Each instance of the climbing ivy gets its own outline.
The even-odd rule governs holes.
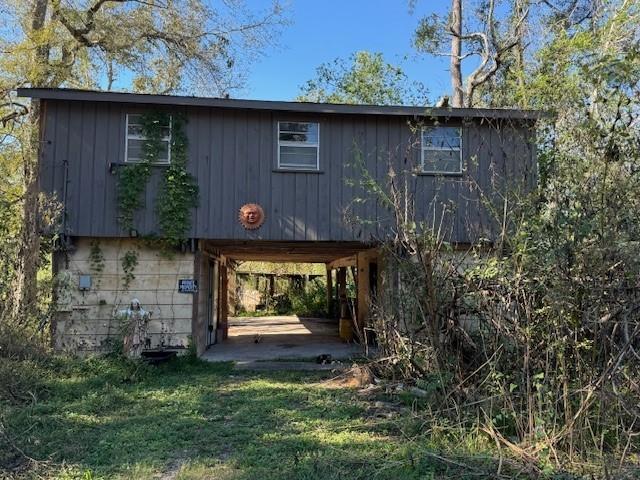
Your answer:
[[[119,215],[118,219],[123,229],[128,230],[133,229],[133,217],[135,212],[143,206],[143,201],[142,197],[151,172],[149,161],[142,161],[142,162],[130,165],[120,170],[118,189]]]
[[[102,277],[101,274],[103,273],[105,266],[105,260],[104,255],[100,246],[100,242],[96,239],[92,239],[90,246],[90,252],[89,256],[90,266],[91,270],[96,274],[95,290],[99,289]]]
[[[156,211],[161,232],[160,241],[162,247],[176,247],[183,243],[191,226],[190,209],[198,205],[198,186],[196,180],[187,170],[187,138],[184,131],[185,117],[179,114],[171,116],[167,112],[147,112],[141,116],[143,134],[146,139],[142,147],[143,159],[138,163],[127,165],[120,169],[118,191],[119,221],[123,229],[131,231],[134,227],[134,213],[144,206],[143,198],[152,170],[152,166],[157,160],[162,150],[162,142],[166,125],[171,123],[171,163],[165,170],[156,201]]]
[[[166,170],[159,193],[157,204],[158,219],[163,238],[171,245],[177,246],[183,242],[187,233],[191,227],[191,220],[190,209],[197,206],[199,194],[197,182],[193,176],[187,171],[186,166],[188,157],[187,152],[187,139],[184,129],[184,117],[179,115],[173,118],[171,145],[171,164]]]
[[[103,271],[105,266],[105,261],[103,253],[100,246],[100,242],[96,239],[92,239],[90,246],[90,252],[89,257],[91,270],[100,275]]]
[[[118,219],[122,228],[129,231],[135,227],[133,221],[135,212],[144,206],[143,198],[146,187],[151,174],[151,165],[157,158],[161,148],[162,132],[162,124],[167,122],[160,112],[151,112],[141,116],[143,134],[147,139],[143,145],[142,151],[143,157],[140,162],[128,164],[119,170],[118,187],[118,200],[119,214]]]
[[[134,272],[135,268],[138,264],[138,253],[133,250],[128,250],[123,256],[121,262],[122,268],[124,273],[122,277],[123,285],[123,290],[128,291],[131,283],[135,278]]]

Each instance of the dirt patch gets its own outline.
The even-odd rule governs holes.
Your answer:
[[[369,418],[374,419],[392,419],[409,412],[409,408],[400,403],[396,402],[375,401],[368,404],[365,415]]]
[[[319,384],[326,388],[356,388],[360,389],[365,388],[372,384],[375,379],[370,369],[366,366],[355,365],[344,372],[328,380],[322,382]]]
[[[233,453],[233,451],[230,446],[225,446],[220,449],[220,450],[217,455],[218,460],[222,462],[225,462],[229,460]]]
[[[156,474],[153,478],[159,480],[175,480],[181,472],[183,466],[188,463],[189,459],[189,454],[192,453],[187,450],[180,452],[175,452],[176,457],[168,463],[164,470],[160,473]]]
[[[163,472],[154,476],[155,479],[162,480],[175,480],[181,468],[185,461],[186,460],[174,460],[168,465]]]

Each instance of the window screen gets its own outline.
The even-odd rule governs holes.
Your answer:
[[[461,152],[462,144],[461,129],[458,127],[451,127],[438,126],[422,128],[422,150],[421,155],[423,173],[440,173],[444,174],[455,173],[462,173],[462,157]]]
[[[147,139],[144,135],[143,130],[142,115],[138,114],[127,114],[127,133],[125,153],[125,158],[126,162],[136,163],[144,160],[144,145]],[[162,126],[162,137],[160,145],[160,150],[157,157],[153,163],[166,164],[170,163],[171,119],[169,116],[168,124]]]
[[[278,122],[278,168],[304,170],[319,170],[319,124],[307,122]]]

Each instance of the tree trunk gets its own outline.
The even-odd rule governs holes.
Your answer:
[[[515,0],[514,13],[512,20],[516,22],[516,26],[513,33],[516,39],[515,54],[515,64],[521,107],[528,108],[528,102],[524,96],[525,88],[525,56],[527,25],[527,20],[520,20],[525,16],[525,12],[529,9],[530,0]]]
[[[39,228],[39,186],[38,181],[39,173],[40,123],[41,109],[39,101],[34,100],[31,104],[31,108],[28,121],[29,125],[29,134],[28,145],[23,160],[24,189],[23,220],[21,231],[21,240],[16,277],[16,286],[14,290],[14,314],[18,323],[24,323],[34,314],[37,308],[37,274],[39,266],[40,237]],[[34,87],[46,86],[46,74],[49,55],[49,46],[45,43],[35,49],[30,84]],[[45,25],[47,14],[48,0],[36,0],[34,4],[31,28],[33,34],[42,30]]]
[[[463,84],[461,66],[462,40],[461,41],[462,29],[462,0],[452,0],[450,25],[452,37],[451,44],[451,54],[450,71],[453,91],[452,102],[452,107],[462,107],[464,102],[463,89]]]

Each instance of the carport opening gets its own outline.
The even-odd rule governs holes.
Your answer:
[[[238,263],[235,269],[235,291],[231,298],[233,304],[228,321],[228,341],[235,343],[276,344],[284,348],[307,344],[353,341],[353,321],[356,305],[356,286],[354,272],[345,272],[344,279],[339,278],[342,274],[335,270],[328,270],[325,263],[293,263],[245,261]]]
[[[378,284],[377,253],[375,246],[356,242],[276,242],[255,240],[239,241],[207,241],[202,242],[201,249],[210,261],[208,269],[210,279],[203,281],[206,292],[199,297],[202,303],[207,299],[207,318],[200,323],[208,330],[206,358],[217,361],[250,361],[279,358],[309,358],[326,353],[336,358],[347,358],[363,350],[363,345],[372,345],[367,329],[369,303]]]

